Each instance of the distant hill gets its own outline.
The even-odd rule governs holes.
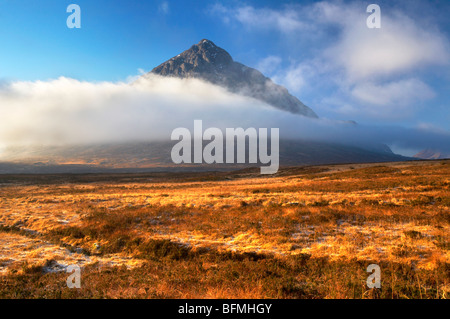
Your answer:
[[[414,155],[413,157],[421,159],[446,159],[450,158],[450,154],[443,153],[439,151],[428,149],[426,149]]]
[[[171,150],[176,141],[149,142],[95,145],[87,146],[30,147],[24,148],[17,147],[7,149],[0,158],[0,173],[84,173],[107,172],[132,172],[189,170],[193,171],[214,170],[230,170],[253,166],[261,166],[256,164],[174,164],[171,159]],[[387,148],[374,149],[370,150],[357,147],[332,143],[294,140],[280,140],[280,166],[328,164],[379,162],[406,161],[414,159],[394,154]]]

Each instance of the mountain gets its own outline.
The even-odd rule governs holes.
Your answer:
[[[276,84],[257,70],[234,61],[229,53],[223,49],[217,46],[210,40],[203,39],[199,43],[194,45],[189,49],[163,63],[152,70],[149,74],[156,74],[162,76],[169,76],[183,78],[198,78],[223,87],[234,93],[252,97],[267,103],[276,108],[293,113],[303,115],[308,117],[317,118],[315,112],[289,93],[287,89],[281,86]]]
[[[11,173],[93,173],[118,172],[175,171],[233,170],[251,166],[256,167],[260,164],[185,164],[177,165],[172,162],[171,155],[172,147],[179,141],[170,141],[168,136],[166,140],[155,141],[89,145],[42,146],[12,147],[0,151],[0,174]],[[316,114],[281,86],[277,85],[258,71],[234,61],[228,53],[208,40],[202,40],[188,50],[156,67],[144,77],[154,74],[161,76],[168,76],[184,78],[198,78],[226,88],[230,91],[264,101],[276,108],[293,113],[316,118]],[[387,145],[362,145],[358,146],[346,145],[344,140],[340,143],[333,143],[295,139],[290,140],[280,140],[280,166],[352,163],[404,161],[414,159],[394,154]],[[357,127],[356,122],[349,120],[341,123]]]
[[[450,158],[450,154],[445,154],[439,151],[430,149],[425,149],[413,156],[413,157],[423,159],[446,159]]]

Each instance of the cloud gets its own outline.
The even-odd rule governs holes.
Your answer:
[[[433,98],[436,95],[430,87],[418,79],[413,78],[409,79],[401,80],[381,84],[377,84],[369,82],[365,82],[362,84],[356,84],[352,89],[351,94],[365,105],[364,111],[370,113],[378,118],[389,118],[401,116],[405,116],[406,111],[410,116],[412,106],[417,107],[419,102]]]
[[[259,61],[259,62],[256,67],[256,69],[263,73],[267,74],[272,73],[278,69],[279,68],[282,61],[281,57],[275,56],[269,56]]]
[[[338,41],[325,50],[325,57],[333,61],[337,67],[343,68],[349,81],[355,81],[368,79],[373,80],[378,77],[400,74],[409,71],[419,69],[424,66],[435,65],[448,65],[450,60],[450,48],[448,39],[437,28],[421,25],[420,21],[411,18],[401,12],[394,9],[383,11],[381,17],[382,27],[378,29],[369,29],[366,25],[367,13],[359,6],[353,4],[345,6],[327,2],[317,4],[315,13],[317,18],[321,23],[330,24],[340,29],[340,35]]]
[[[17,144],[34,144],[96,143],[137,140],[162,139],[169,137],[174,128],[191,126],[194,119],[201,119],[218,127],[251,126],[258,124],[268,124],[270,118],[285,118],[288,114],[256,100],[231,93],[220,87],[195,79],[182,79],[162,77],[151,75],[132,83],[93,82],[85,82],[63,77],[51,81],[18,82],[4,83],[0,88],[0,114],[2,121],[0,128],[0,145]]]
[[[306,77],[306,73],[310,71],[310,67],[305,64],[300,64],[286,68],[281,67],[282,62],[282,58],[278,56],[271,55],[259,61],[255,68],[264,74],[267,74],[271,75],[271,79],[275,82],[286,87],[289,91],[294,92],[298,92],[305,86],[307,82]]]
[[[369,15],[366,11],[367,4],[359,2],[329,1],[322,1],[304,5],[286,5],[279,9],[260,8],[249,6],[226,7],[222,5],[215,5],[213,12],[220,13],[224,21],[239,23],[252,30],[272,30],[283,34],[282,39],[289,41],[288,52],[280,52],[275,59],[273,55],[265,58],[257,65],[276,82],[287,87],[293,93],[303,94],[305,89],[310,89],[310,95],[322,96],[324,101],[333,99],[343,104],[327,109],[339,115],[353,115],[365,118],[382,118],[393,120],[409,118],[424,106],[423,102],[432,99],[438,94],[429,84],[427,74],[433,74],[437,67],[450,67],[450,42],[447,35],[418,12],[412,12],[407,4],[400,10],[388,5],[381,6],[381,29],[369,29],[365,23]],[[292,44],[296,36],[301,43],[300,49]],[[288,59],[289,65],[279,63],[282,59]],[[325,97],[323,90],[324,85],[329,89]],[[295,50],[300,50],[301,59],[295,56],[299,55]]]
[[[158,11],[163,14],[168,14],[170,11],[169,3],[166,1],[164,1],[160,3],[158,7]]]
[[[324,119],[312,119],[282,111],[256,100],[231,93],[220,87],[195,79],[180,79],[151,75],[132,83],[85,82],[63,77],[51,81],[17,82],[3,83],[0,87],[0,114],[2,121],[0,128],[0,146],[40,144],[53,145],[109,143],[135,141],[168,140],[173,130],[179,127],[192,129],[195,118],[203,120],[204,127],[217,127],[223,130],[228,127],[280,128],[280,137],[285,138],[295,138],[326,141],[367,146],[377,142],[407,148],[421,149],[434,147],[446,152],[450,151],[450,133],[425,127],[410,129],[398,127],[372,127],[345,123]]]
[[[292,11],[287,8],[281,11],[264,8],[260,9],[249,6],[243,6],[234,8],[230,8],[221,4],[217,4],[212,7],[211,12],[221,15],[224,22],[228,23],[233,20],[235,20],[247,27],[252,28],[263,29],[274,28],[282,32],[289,32],[301,29],[309,29],[308,24],[302,21],[301,17],[297,11]]]
[[[350,80],[364,79],[382,75],[389,75],[414,69],[423,65],[448,65],[450,60],[450,47],[449,40],[434,26],[422,24],[420,19],[412,18],[397,9],[382,10],[381,18],[383,26],[379,29],[369,29],[366,25],[367,14],[365,5],[354,2],[330,1],[323,1],[303,6],[295,5],[288,5],[281,9],[256,8],[251,6],[226,7],[220,4],[216,4],[211,11],[222,16],[223,21],[236,21],[249,28],[258,29],[271,29],[288,34],[298,34],[301,30],[304,36],[310,31],[325,32],[326,28],[333,27],[333,36],[327,39],[329,44],[325,49],[324,58],[334,62],[336,67],[342,67]]]
[[[290,92],[302,94],[305,88],[309,88],[314,81],[317,76],[320,72],[314,64],[314,61],[306,61],[308,62],[293,63],[285,68],[278,68],[274,73],[273,71],[271,77],[273,80],[275,82],[286,87]]]

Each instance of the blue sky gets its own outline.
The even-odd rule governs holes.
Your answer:
[[[450,1],[208,1],[181,1],[41,0],[0,0],[0,81],[45,81],[63,76],[83,81],[125,81],[130,77],[149,70],[204,38],[208,38],[229,52],[235,60],[258,69],[285,87],[322,117],[333,119],[352,119],[364,124],[381,124],[449,131],[450,118],[450,45]],[[380,4],[382,29],[367,29],[365,20],[369,14],[365,12],[367,5],[373,2]],[[67,7],[71,2],[81,6],[81,29],[70,29],[66,27]]]

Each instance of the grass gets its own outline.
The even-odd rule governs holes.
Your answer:
[[[337,165],[281,169],[275,176],[261,176],[252,169],[226,173],[82,175],[76,177],[63,175],[33,176],[0,176],[0,271],[0,298],[431,298],[447,298],[450,291],[450,257],[448,236],[450,228],[450,161],[397,163]],[[77,263],[82,265],[82,289],[66,288],[67,273],[45,271],[51,263],[66,265]],[[368,289],[366,267],[373,262],[381,267],[382,289]]]

